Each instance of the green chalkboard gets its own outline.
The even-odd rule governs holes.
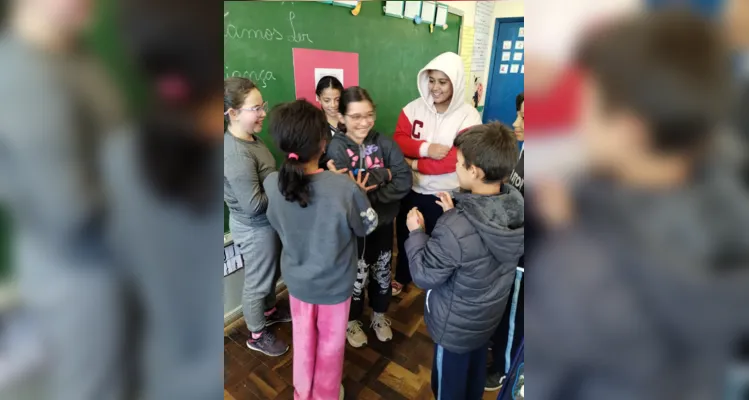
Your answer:
[[[426,63],[439,54],[446,51],[458,52],[461,17],[448,14],[448,29],[435,28],[432,34],[427,24],[416,25],[413,21],[385,16],[383,12],[384,1],[363,1],[359,16],[352,16],[350,8],[315,2],[266,2],[224,1],[224,77],[243,76],[252,79],[259,86],[264,99],[272,106],[295,99],[292,48],[303,48],[334,51],[354,52],[359,54],[359,85],[368,90],[377,106],[377,119],[375,129],[383,133],[392,134],[400,111],[405,105],[419,95],[416,83],[416,74]],[[278,154],[265,130],[260,135],[268,144],[278,160]]]

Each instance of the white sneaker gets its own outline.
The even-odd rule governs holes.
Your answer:
[[[390,327],[391,321],[384,316],[386,315],[379,313],[373,313],[372,321],[371,326],[375,332],[378,339],[382,342],[386,342],[392,340],[393,336],[392,331]]]
[[[346,336],[349,344],[355,348],[359,348],[368,343],[366,334],[362,331],[362,323],[357,320],[354,321],[349,321],[348,324]]]
[[[345,394],[344,390],[343,385],[341,385],[340,390],[339,396],[339,400],[344,400],[345,396]]]

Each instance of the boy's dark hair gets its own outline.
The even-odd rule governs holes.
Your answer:
[[[231,77],[224,80],[224,112],[226,113],[230,108],[237,109],[241,108],[250,92],[258,87],[250,79],[239,77]],[[229,115],[225,113],[224,118],[225,124],[229,124]]]
[[[516,111],[519,112],[524,101],[524,92],[522,92],[516,96]]]
[[[474,165],[485,173],[484,182],[489,183],[501,182],[510,175],[518,160],[518,146],[516,137],[512,129],[505,125],[498,122],[491,123],[474,126],[456,137],[453,145],[462,153],[464,160],[464,165],[467,169]]]
[[[374,109],[375,105],[366,89],[364,89],[358,86],[353,86],[344,90],[342,94],[341,98],[339,102],[339,111],[344,117],[347,113],[348,107],[350,103],[357,102],[366,101],[370,103]],[[345,132],[346,130],[345,125],[339,123],[339,130]]]
[[[277,106],[270,112],[270,119],[269,132],[279,149],[287,154],[279,170],[279,189],[288,202],[298,202],[304,209],[311,201],[311,189],[309,185],[310,181],[304,170],[304,164],[321,156],[324,142],[329,130],[328,124],[324,112],[305,100],[297,100]],[[291,158],[287,157],[291,153],[295,155]]]
[[[317,96],[321,96],[322,93],[325,89],[330,88],[336,90],[338,90],[340,94],[344,91],[343,86],[339,80],[335,77],[331,76],[325,76],[321,78],[316,87],[316,91],[315,92]]]
[[[708,21],[687,11],[672,10],[631,17],[603,28],[589,37],[578,50],[578,62],[600,87],[604,105],[607,110],[627,110],[633,112],[645,121],[649,129],[654,149],[663,152],[691,152],[705,146],[712,136],[712,132],[727,108],[730,69],[726,49],[719,33]]]

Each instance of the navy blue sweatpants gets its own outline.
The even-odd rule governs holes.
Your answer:
[[[481,346],[476,350],[462,354],[451,352],[436,343],[432,372],[431,384],[434,395],[437,400],[480,400],[483,396],[486,377],[486,368],[488,349],[487,345]]]

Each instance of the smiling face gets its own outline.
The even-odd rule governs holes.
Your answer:
[[[516,119],[513,124],[515,134],[518,141],[524,141],[524,101],[520,104],[520,109],[521,110],[517,111],[517,115]]]
[[[321,105],[322,108],[325,113],[328,120],[337,120],[339,113],[339,105],[341,94],[339,90],[330,87],[324,89],[318,97],[317,95],[317,100]]]
[[[346,126],[346,135],[358,143],[361,143],[367,136],[372,128],[373,128],[376,117],[373,105],[367,100],[363,101],[352,102],[348,104],[346,112],[344,116],[344,122]]]
[[[428,75],[428,89],[433,99],[435,104],[449,104],[453,94],[453,86],[448,76],[444,72],[436,70],[431,70]]]
[[[262,107],[263,101],[260,91],[256,89],[251,89],[240,109],[233,109],[229,112],[232,118],[231,123],[233,128],[240,132],[250,135],[258,133],[262,130],[262,125],[267,113]],[[251,111],[255,108],[261,108],[255,111]]]

